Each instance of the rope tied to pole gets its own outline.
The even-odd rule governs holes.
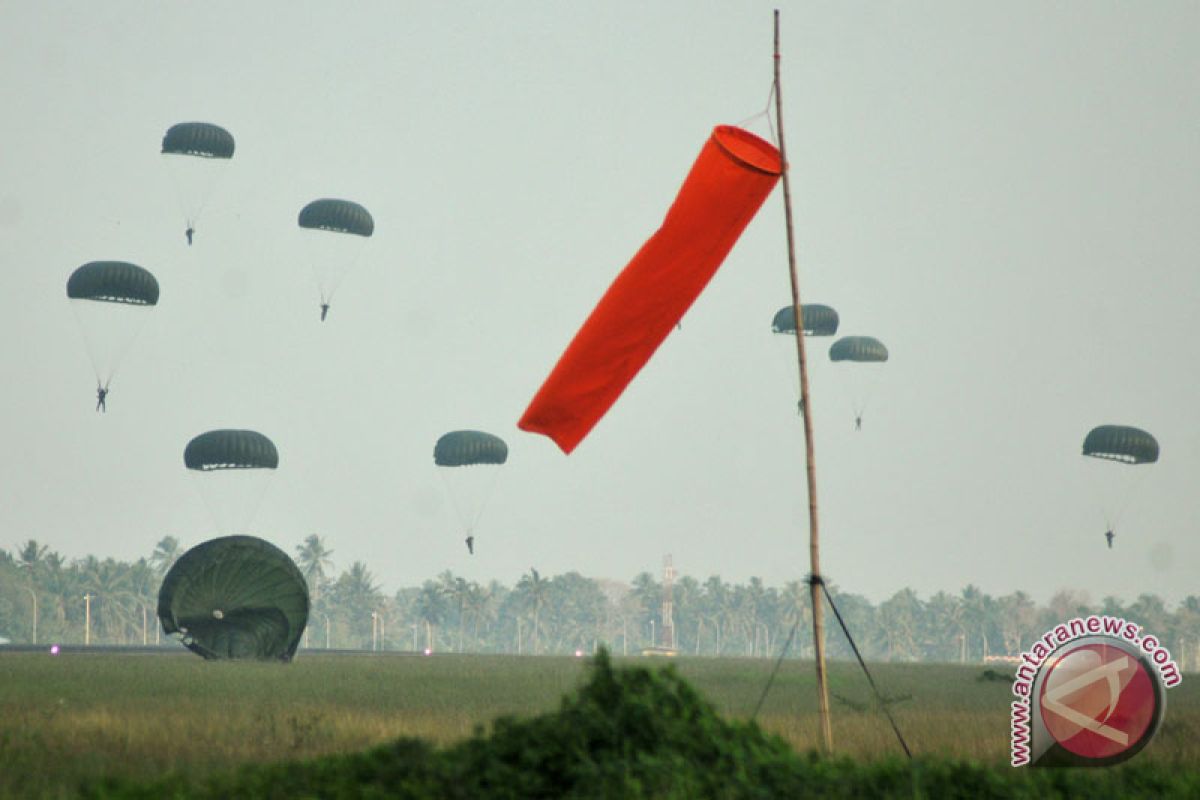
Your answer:
[[[770,141],[778,147],[780,143],[771,113],[779,81],[773,81],[766,103],[762,110],[738,122],[736,126],[748,130],[760,119],[765,119]]]
[[[798,618],[794,624],[776,661],[774,667],[762,692],[750,719],[755,720],[768,694],[798,628],[801,619]]]
[[[822,577],[818,575],[810,575],[808,581],[811,585],[820,586],[834,614],[854,653],[881,708],[888,720],[907,758],[911,761],[913,757],[911,752],[889,709],[887,704],[868,669],[855,642]]]

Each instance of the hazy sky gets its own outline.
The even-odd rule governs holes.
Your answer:
[[[0,547],[35,538],[68,556],[146,556],[164,534],[193,545],[217,532],[181,456],[188,439],[213,427],[255,428],[276,442],[281,456],[252,531],[290,551],[310,532],[325,536],[339,568],[364,559],[389,592],[443,571],[512,583],[527,569],[626,579],[672,555],[680,573],[782,584],[808,572],[803,456],[792,343],[770,332],[771,315],[789,300],[781,190],[776,189],[704,294],[624,396],[570,458],[515,421],[603,290],[657,226],[712,126],[755,116],[770,93],[772,3],[755,3],[46,3],[0,1],[0,258],[8,289],[0,322],[4,447],[0,459]],[[892,352],[855,433],[847,369],[828,363],[828,339],[809,339],[825,575],[877,601],[908,585],[925,595],[974,583],[994,594],[1020,588],[1043,600],[1063,586],[1128,598],[1153,590],[1173,602],[1200,589],[1198,528],[1200,309],[1200,6],[1193,2],[836,3],[783,3],[785,129],[791,153],[803,300],[834,305],[846,334],[876,335]],[[75,267],[100,258],[134,261],[158,276],[162,299],[117,373],[106,415],[94,413],[94,378],[64,286]],[[459,427],[487,430],[506,438],[511,451],[468,556],[431,454],[436,438]],[[377,222],[324,322],[296,213],[310,200],[328,195],[362,202]],[[160,141],[173,122],[211,121],[232,131],[238,145],[188,247]],[[1101,423],[1138,425],[1159,437],[1163,457],[1150,469],[1096,463],[1079,455],[1085,432]],[[1139,483],[1107,551],[1098,484],[1115,478]]]

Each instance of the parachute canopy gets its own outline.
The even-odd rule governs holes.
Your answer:
[[[506,444],[500,437],[480,431],[460,430],[447,433],[438,439],[434,452],[435,465],[446,467],[456,467],[485,464],[502,465],[507,461],[508,449]]]
[[[374,226],[373,218],[363,206],[351,201],[325,198],[313,201],[304,207],[299,214],[298,223],[301,228],[323,230],[369,237],[373,234]]]
[[[131,263],[118,261],[95,261],[84,264],[72,273],[67,284],[67,298],[148,306],[156,305],[159,297],[159,285],[153,275],[143,268]]]
[[[1150,433],[1135,427],[1115,425],[1101,425],[1091,430],[1085,438],[1082,448],[1083,455],[1112,460],[1130,464],[1147,464],[1157,462],[1159,455],[1159,443]]]
[[[261,539],[249,536],[230,536],[207,541],[187,551],[169,570],[160,589],[157,612],[166,633],[179,633],[185,646],[207,659],[246,659],[291,661],[297,648],[309,614],[309,597],[306,583],[296,564],[280,549]]]
[[[162,153],[167,154],[188,155],[209,158],[229,159],[233,156],[235,145],[233,136],[226,130],[214,124],[199,122],[186,122],[172,125],[165,134],[162,143]]]
[[[227,469],[277,469],[279,458],[275,445],[263,434],[248,430],[223,429],[210,431],[199,435],[192,439],[185,448],[184,457],[185,464],[188,469],[205,471]]]
[[[801,308],[805,334],[812,336],[830,336],[836,334],[839,322],[839,317],[836,310],[826,305],[818,304],[804,304]],[[773,318],[772,327],[773,332],[784,334],[794,334],[796,329],[794,307],[789,305],[780,309]]]
[[[886,362],[889,357],[888,349],[877,339],[867,336],[846,336],[834,342],[830,349],[830,359],[835,362],[847,361],[856,362]]]

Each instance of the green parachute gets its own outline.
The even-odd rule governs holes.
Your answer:
[[[360,204],[346,200],[325,198],[313,201],[302,209],[298,218],[298,225],[302,228],[348,234],[364,237],[372,237],[374,230],[374,221],[369,212]]]
[[[220,531],[228,534],[245,533],[260,503],[269,479],[279,462],[278,452],[273,442],[263,434],[251,430],[221,429],[199,434],[186,445],[184,452],[184,465],[196,476],[200,491]]]
[[[163,137],[161,153],[165,154],[182,155],[219,159],[231,159],[234,153],[235,145],[233,136],[225,129],[214,124],[199,122],[186,122],[172,125]]]
[[[501,465],[507,462],[508,450],[507,445],[501,438],[494,435],[478,431],[463,430],[444,434],[435,445],[434,456],[436,465],[444,467],[460,467],[485,464],[490,465]]]
[[[831,336],[836,334],[839,323],[838,313],[830,306],[819,304],[804,304],[801,308],[805,336]],[[796,328],[794,307],[789,305],[780,309],[775,315],[772,322],[773,333],[794,335]]]
[[[163,137],[161,151],[170,169],[179,206],[185,218],[187,243],[191,246],[196,225],[213,192],[216,183],[226,170],[222,165],[233,157],[235,146],[234,137],[222,127],[206,122],[183,122],[171,126]]]
[[[158,304],[159,284],[150,272],[138,265],[121,261],[93,261],[80,266],[69,276],[66,292],[78,323],[97,379],[98,391],[102,392],[98,410],[102,410],[103,398],[120,363],[145,323],[149,310]]]
[[[76,269],[68,279],[67,294],[70,299],[127,304],[137,306],[152,306],[157,304],[159,296],[159,284],[150,272],[132,263],[117,261],[98,261],[87,263]]]
[[[1132,465],[1156,463],[1159,456],[1159,444],[1153,435],[1136,427],[1116,425],[1102,425],[1092,429],[1085,437],[1082,448],[1082,455],[1116,461]]]
[[[1117,526],[1148,473],[1145,469],[1130,471],[1124,467],[1150,465],[1158,461],[1160,453],[1159,443],[1154,436],[1142,429],[1130,426],[1106,424],[1095,427],[1086,434],[1082,446],[1082,454],[1089,459],[1091,465],[1087,471],[1092,484],[1096,503],[1105,520],[1108,545],[1111,550]]]
[[[834,342],[829,351],[830,360],[836,362],[880,363],[888,361],[889,353],[885,345],[876,338],[867,336],[846,336]]]
[[[188,469],[204,471],[223,469],[276,469],[279,462],[278,452],[273,442],[263,434],[250,430],[221,429],[207,432],[194,437],[185,448],[184,459]]]
[[[888,361],[889,353],[885,345],[876,338],[868,336],[847,336],[839,339],[831,345],[829,353],[830,360],[835,363],[847,363],[866,366],[855,366],[845,377],[850,386],[855,422],[855,429],[860,431],[864,411],[873,393],[880,376],[875,366]]]
[[[300,570],[282,550],[259,538],[238,535],[209,540],[187,551],[169,570],[160,588],[157,612],[165,633],[179,635],[184,645],[206,659],[246,659],[289,662],[294,655],[307,622],[310,606],[308,589]]]
[[[507,462],[509,448],[501,438],[485,432],[470,430],[459,430],[446,433],[437,440],[434,450],[434,461],[442,477],[458,518],[465,532],[468,550],[473,553],[475,528],[494,490],[500,467]]]
[[[301,229],[319,233],[306,242],[306,253],[312,267],[321,298],[321,321],[325,320],[334,294],[349,270],[361,253],[362,242],[373,235],[375,225],[371,214],[360,204],[347,200],[324,198],[309,203],[299,212],[298,225]]]

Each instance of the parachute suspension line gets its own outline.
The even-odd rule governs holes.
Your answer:
[[[167,162],[178,208],[185,219],[187,229],[195,231],[196,224],[206,208],[222,179],[226,170],[218,168],[218,164],[206,163],[225,160],[186,155],[164,154],[163,158],[194,159],[197,163],[186,160]]]
[[[485,487],[481,491],[482,496],[473,510],[467,510],[463,507],[465,499],[459,499],[459,494],[451,484],[450,479],[445,470],[438,470],[446,494],[450,497],[452,507],[456,516],[466,535],[472,536],[495,490],[499,477],[498,470],[489,470],[492,474]],[[474,469],[468,466],[456,469]]]
[[[124,359],[138,339],[147,319],[139,319],[150,307],[130,307],[124,310],[130,314],[138,315],[120,321],[111,317],[99,321],[85,306],[76,304],[84,301],[71,300],[72,307],[85,349],[91,362],[98,386],[109,387]]]
[[[344,249],[351,252],[333,256],[333,248],[324,248],[315,258],[310,254],[308,259],[314,282],[317,286],[323,303],[330,304],[334,295],[350,271],[355,267],[362,257],[362,243],[350,242]],[[327,233],[323,235],[335,235]]]
[[[806,475],[809,512],[809,534],[810,574],[820,576],[819,540],[814,443],[811,400],[809,390],[802,307],[799,288],[790,185],[790,168],[787,157],[783,125],[781,79],[780,28],[780,14],[777,8],[774,12],[774,42],[773,59],[774,79],[772,89],[775,105],[778,142],[781,162],[789,274],[795,325],[795,337],[799,370],[800,400],[804,412],[801,416],[805,437]],[[825,657],[825,636],[820,593],[815,583],[810,586],[813,620],[813,637],[818,707],[823,749],[826,754],[832,753],[833,747]]]
[[[310,260],[310,267],[314,281],[317,285],[322,304],[329,304],[337,287],[331,288],[327,291],[321,270],[316,261]]]
[[[877,700],[888,720],[905,754],[911,762],[912,754],[901,733],[891,713],[885,700],[873,679],[862,656],[834,602],[822,577],[813,573],[809,579],[810,584],[815,588],[819,585],[852,649]]]
[[[1116,501],[1112,506],[1102,509],[1102,513],[1105,519],[1108,530],[1115,531],[1132,499],[1149,475],[1148,466],[1139,465],[1127,467],[1135,469],[1141,466],[1140,475],[1132,481],[1127,481],[1126,484],[1116,497]]]

